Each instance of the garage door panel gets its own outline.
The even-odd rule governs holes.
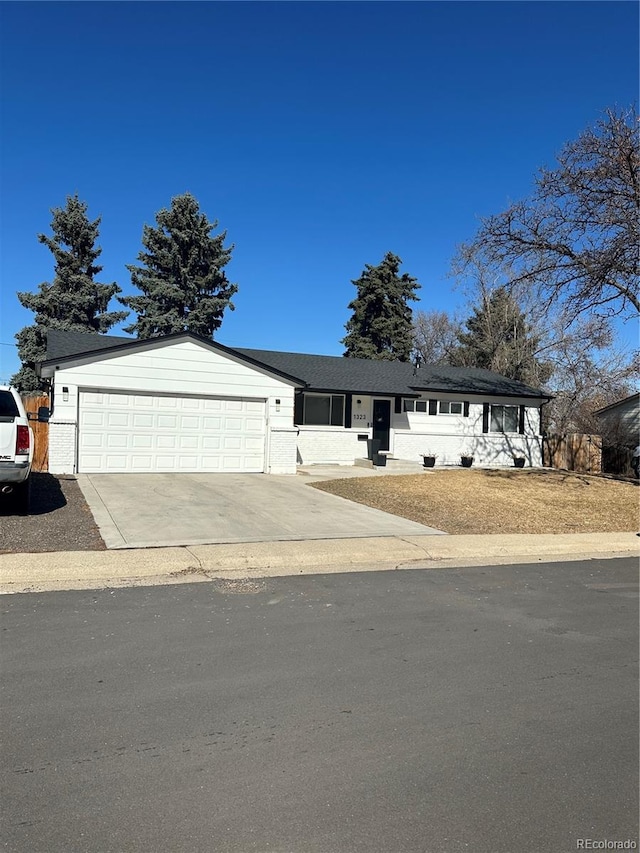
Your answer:
[[[187,436],[183,435],[179,437],[179,445],[180,449],[188,450],[191,449],[197,449],[199,442],[198,436]]]
[[[241,399],[180,397],[109,392],[80,391],[78,471],[87,473],[140,471],[187,472],[209,471],[260,472],[264,470],[265,433],[265,401]]]
[[[154,443],[152,435],[146,434],[140,434],[136,433],[131,436],[131,445],[133,449],[151,449]]]
[[[186,430],[200,430],[202,423],[202,419],[196,416],[182,416],[180,419],[180,425],[181,429]]]
[[[134,413],[132,420],[132,425],[134,429],[143,428],[153,427],[154,423],[153,414]]]
[[[97,392],[83,392],[84,396],[85,402],[94,404],[97,403],[102,403],[103,395]]]
[[[102,448],[105,442],[105,437],[101,435],[97,434],[88,434],[86,438],[85,446],[90,449]]]
[[[101,404],[107,407],[122,407],[129,408],[131,403],[131,399],[129,395],[119,394],[112,394],[111,393],[102,395]]]
[[[84,412],[81,421],[81,425],[85,425],[102,427],[104,423],[104,413],[100,412]]]
[[[208,455],[206,453],[202,455],[202,458],[204,469],[210,472],[220,471],[222,468],[221,455]]]
[[[130,418],[129,414],[125,412],[119,412],[116,411],[107,413],[106,424],[107,428],[116,427],[130,427],[132,418]]]
[[[156,424],[158,428],[162,429],[166,429],[175,430],[178,428],[178,418],[174,415],[170,415],[162,414],[157,416]]]
[[[123,434],[110,434],[106,436],[105,435],[106,445],[109,449],[126,449],[128,445],[128,436]],[[99,437],[101,440],[101,444],[105,443],[102,439],[104,437]]]
[[[133,471],[140,471],[151,472],[153,469],[153,460],[151,455],[144,455],[133,453],[130,456],[132,468]]]
[[[127,456],[123,455],[105,454],[105,457],[94,457],[96,460],[94,464],[101,464],[103,459],[106,461],[105,470],[110,471],[117,472],[121,471],[127,462]]]

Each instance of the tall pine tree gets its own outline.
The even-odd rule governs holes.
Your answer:
[[[112,297],[121,291],[117,283],[103,284],[94,281],[103,268],[95,263],[102,250],[95,245],[99,232],[100,217],[92,222],[87,218],[87,204],[74,195],[67,197],[65,208],[53,208],[52,237],[39,233],[38,240],[49,248],[55,261],[53,281],[40,283],[37,293],[19,292],[17,296],[22,305],[35,313],[35,323],[22,329],[16,336],[22,367],[10,381],[24,394],[44,390],[44,385],[35,372],[35,364],[46,357],[46,333],[49,328],[103,333],[128,316],[126,311],[107,312],[107,307]]]
[[[347,306],[354,312],[346,325],[347,335],[341,342],[347,347],[343,356],[374,359],[409,361],[413,347],[413,322],[411,309],[407,301],[417,299],[416,291],[420,286],[416,279],[407,274],[399,275],[399,268],[402,262],[399,257],[388,252],[378,266],[366,265],[359,279],[352,282],[357,287],[357,297]]]
[[[460,345],[453,353],[453,363],[460,365],[488,369],[512,379],[517,380],[539,387],[550,377],[550,366],[537,357],[541,338],[533,331],[515,300],[503,286],[492,291],[483,293],[481,303],[473,309],[473,315],[465,322],[466,330],[458,334]]]
[[[226,231],[211,237],[211,232],[219,223],[210,221],[200,211],[198,202],[189,192],[172,199],[170,209],[161,209],[156,216],[157,227],[144,226],[142,240],[144,248],[137,257],[142,266],[128,265],[133,285],[141,291],[141,295],[122,297],[119,301],[137,313],[136,321],[124,329],[142,339],[186,331],[208,338],[213,338],[215,331],[220,327],[225,309],[234,309],[231,299],[238,287],[227,280],[224,268],[230,259],[233,246],[225,248]]]

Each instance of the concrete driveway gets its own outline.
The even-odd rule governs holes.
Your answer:
[[[78,481],[108,548],[124,548],[208,544],[437,534],[441,531],[313,489],[308,485],[309,479],[302,474],[291,477],[259,474],[87,474],[78,476]]]

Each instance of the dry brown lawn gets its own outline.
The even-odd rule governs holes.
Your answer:
[[[576,533],[637,531],[640,523],[640,491],[637,481],[622,481],[601,477],[545,469],[523,470],[461,470],[426,471],[416,475],[348,478],[315,483],[315,488],[431,526],[451,534],[528,533]]]

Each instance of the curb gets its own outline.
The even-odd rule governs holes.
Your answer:
[[[186,546],[142,549],[0,555],[0,594],[70,589],[81,589],[200,582],[227,577],[269,577],[359,571],[470,567],[494,564],[516,564],[630,556],[640,556],[640,538],[633,532],[608,534],[570,534],[538,535],[528,534],[383,537]]]

